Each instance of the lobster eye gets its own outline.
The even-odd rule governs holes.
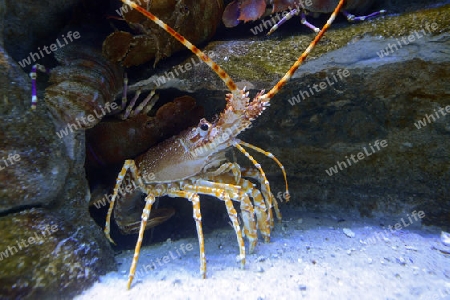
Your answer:
[[[200,129],[203,131],[208,131],[209,127],[209,125],[205,123],[204,123],[200,125]]]

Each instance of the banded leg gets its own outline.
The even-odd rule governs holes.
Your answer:
[[[267,213],[267,208],[265,204],[264,200],[259,190],[249,181],[240,177],[241,176],[241,172],[238,165],[229,163],[231,164],[231,172],[237,167],[239,175],[238,179],[234,174],[234,178],[229,174],[221,174],[220,176],[208,177],[209,180],[216,182],[222,183],[233,184],[241,187],[243,192],[253,199],[254,203],[254,209],[256,216],[258,227],[266,243],[270,241],[270,222]],[[244,227],[245,233],[250,229]]]
[[[47,74],[51,71],[44,66],[40,64],[37,64],[33,65],[29,74],[29,75],[31,79],[32,87],[32,98],[31,109],[34,110],[36,109],[37,103],[38,102],[37,95],[37,88],[36,84],[37,76],[37,71],[39,71],[43,73],[47,73]]]
[[[259,182],[261,183],[261,189],[265,195],[266,204],[268,207],[268,216],[270,219],[270,226],[273,227],[273,218],[271,210],[272,207],[275,207],[275,210],[278,214],[279,212],[278,206],[276,200],[271,192],[270,185],[264,172],[259,163],[241,146],[239,144],[243,142],[239,141],[238,142],[233,144],[236,148],[244,154],[253,164],[258,170],[260,174],[259,178],[260,178]]]
[[[245,179],[241,179],[237,184],[241,186],[245,193],[254,200],[255,211],[258,227],[264,240],[266,243],[270,242],[270,224],[267,212],[267,207],[262,196],[260,192],[250,181]]]
[[[241,263],[241,268],[244,268],[245,264],[245,246],[239,224],[237,217],[237,214],[233,206],[229,193],[222,188],[218,187],[205,186],[203,183],[208,183],[207,181],[203,181],[197,185],[185,184],[182,189],[194,191],[197,193],[209,195],[214,196],[221,200],[225,202],[228,214],[231,221],[236,234],[239,247]],[[221,184],[214,184],[211,186],[216,186]]]
[[[293,9],[284,17],[276,24],[271,28],[267,35],[271,34],[276,30],[284,23],[290,19],[294,16],[299,14],[300,11],[301,18],[301,24],[302,24],[311,29],[315,32],[317,33],[321,30],[320,29],[309,22],[306,18],[307,14],[306,10],[302,9],[301,10]]]
[[[134,178],[140,188],[145,192],[145,187],[134,160],[126,160],[117,178],[109,208],[108,209],[104,231],[107,238],[111,243],[115,244],[115,243],[110,236],[110,223],[111,217],[113,210],[115,201],[118,195],[118,192],[124,178],[128,170],[130,169],[132,177]]]
[[[244,225],[244,235],[248,238],[249,242],[249,252],[252,254],[257,243],[257,236],[256,223],[255,223],[253,206],[250,199],[246,193],[242,192],[239,186],[233,184],[213,182],[204,180],[198,180],[199,185],[206,188],[204,192],[209,195],[219,197],[215,194],[210,192],[215,189],[220,190],[225,190],[229,195],[231,199],[240,203],[242,218]]]
[[[211,178],[219,175],[226,174],[226,173],[231,171],[233,173],[234,179],[234,183],[238,183],[240,181],[241,177],[240,166],[236,163],[226,162],[221,165],[218,169],[211,172],[209,172],[205,174],[207,178]],[[225,182],[228,183],[230,182]]]
[[[341,10],[342,14],[346,17],[349,22],[365,21],[367,19],[386,13],[386,10],[383,10],[377,11],[365,16],[356,16],[344,10]],[[275,31],[284,23],[290,19],[294,16],[299,14],[299,10],[297,9],[293,9],[281,19],[278,23],[273,26],[267,34],[268,35],[272,34]],[[311,29],[316,33],[320,31],[320,29],[307,21],[306,17],[307,15],[306,11],[302,8],[300,15],[301,13],[301,23]]]
[[[288,12],[278,23],[273,26],[267,34],[268,35],[272,34],[275,31],[284,23],[293,17],[293,16],[298,15],[299,11],[298,9],[293,9]]]
[[[138,239],[136,244],[133,258],[129,273],[129,278],[127,284],[127,289],[130,289],[134,276],[137,264],[139,258],[140,250],[142,243],[143,237],[146,227],[147,221],[150,215],[152,205],[155,201],[155,196],[152,194],[148,194],[146,198],[146,203],[142,213],[140,230],[139,231]]]
[[[374,12],[366,16],[356,16],[347,12],[348,11],[343,10],[342,13],[347,19],[349,22],[362,21],[366,20],[366,19],[370,18],[386,13],[386,10],[382,10]]]
[[[301,13],[301,24],[302,24],[311,29],[316,33],[317,33],[321,30],[320,29],[312,24],[306,19],[307,13],[303,10]]]
[[[275,162],[280,168],[282,172],[284,178],[286,189],[285,196],[287,201],[289,201],[290,197],[287,180],[287,175],[284,167],[278,159],[270,152],[268,152],[263,149],[248,143],[241,141],[239,141],[239,144],[252,149],[270,158],[275,161]]]
[[[199,244],[200,258],[200,272],[204,280],[206,277],[206,259],[204,245],[204,237],[202,227],[202,218],[200,208],[200,200],[198,195],[196,192],[178,191],[174,191],[176,192],[171,192],[166,195],[173,197],[180,197],[185,198],[192,202],[193,208],[193,217],[196,223],[196,226]]]
[[[275,211],[276,216],[278,220],[282,219],[281,213],[278,207],[278,203],[276,199],[272,193],[267,190],[266,186],[262,183],[264,179],[263,178],[258,170],[251,168],[253,169],[242,169],[242,177],[252,178],[259,182],[261,187],[261,192],[264,197],[265,202],[267,207],[267,221],[272,229],[274,226],[274,219],[272,209]]]
[[[120,115],[121,120],[125,120],[129,118],[129,117],[133,117],[139,114],[142,111],[145,115],[151,110],[159,98],[157,94],[155,97],[155,90],[152,90],[147,96],[141,103],[138,107],[133,110],[137,100],[141,93],[141,89],[137,90],[133,98],[127,107],[127,102],[128,80],[126,72],[124,75],[122,100],[121,107],[121,111],[125,111]]]
[[[242,180],[240,166],[236,163],[232,163],[228,162],[221,165],[216,171],[209,173],[205,179],[215,182],[237,185],[244,188],[244,192],[250,197],[252,197],[255,203],[255,211],[257,219],[258,228],[267,243],[270,239],[270,229],[268,221],[267,212],[266,214],[267,209],[259,190],[255,189],[252,183],[247,180]],[[252,230],[246,225],[252,225],[249,223],[244,221],[244,234],[252,236]],[[249,210],[251,203],[241,202],[241,211],[245,212]],[[247,201],[245,197],[241,196],[237,196],[238,199],[243,199]],[[232,172],[234,178],[233,179],[228,172]],[[249,252],[253,252],[251,248]]]
[[[267,179],[264,173],[259,172],[259,175],[247,169],[245,177],[255,178],[261,185],[261,190],[268,206],[269,212],[268,212],[270,220],[271,227],[273,228],[273,218],[271,209],[273,207],[277,216],[278,220],[281,220],[281,212],[279,211],[278,204],[275,198],[271,192],[270,186],[264,182],[268,183]],[[286,172],[284,167],[278,159],[271,153],[251,144],[241,141],[237,142],[244,146],[252,149],[272,159],[280,168],[282,172],[285,182],[286,192],[284,193],[286,201],[289,201],[290,197],[288,185]]]

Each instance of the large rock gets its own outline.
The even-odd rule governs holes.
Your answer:
[[[42,209],[29,209],[0,218],[0,228],[2,236],[0,243],[0,260],[2,264],[0,271],[0,299],[68,299],[95,282],[99,274],[109,269],[107,265],[111,265],[110,259],[92,235],[92,228],[81,226],[77,227],[67,222],[59,216]]]
[[[1,30],[7,41],[0,40],[0,220],[0,258],[2,265],[0,272],[0,299],[41,299],[69,298],[95,281],[99,275],[108,271],[114,269],[112,251],[100,229],[89,216],[88,205],[90,194],[84,171],[84,133],[73,133],[60,140],[56,133],[60,129],[41,101],[36,111],[30,111],[31,97],[31,82],[28,76],[11,57],[4,47],[15,50],[14,54],[21,53],[19,49],[14,49],[14,40],[9,39],[10,35],[8,21],[2,22],[5,11],[4,1],[0,1],[1,24],[7,23],[6,30]],[[26,3],[20,2],[15,6],[8,1],[7,12],[13,14]],[[31,239],[36,235],[41,236],[48,226],[57,228],[39,241]],[[25,25],[17,36],[22,37],[31,31]],[[50,10],[57,9],[66,9],[57,5],[52,5]],[[33,12],[37,14],[42,13],[43,9]]]

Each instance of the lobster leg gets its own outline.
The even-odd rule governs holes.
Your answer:
[[[213,183],[206,181],[201,181],[197,183],[200,185],[193,185],[187,184],[183,186],[183,189],[194,191],[197,193],[209,195],[214,196],[225,202],[227,210],[229,216],[236,233],[240,251],[241,268],[244,268],[245,262],[245,246],[239,224],[237,217],[237,214],[234,208],[230,198],[232,198],[229,193],[230,187],[225,187],[225,184]],[[254,242],[256,245],[256,237]],[[255,230],[256,233],[256,227]]]
[[[253,183],[245,179],[241,179],[241,171],[239,165],[232,163],[223,164],[219,169],[223,171],[219,176],[208,176],[207,179],[215,182],[231,184],[241,187],[243,192],[253,199],[255,204],[255,211],[257,219],[258,228],[260,231],[266,243],[270,241],[270,226],[269,226],[272,214],[271,213],[269,217],[267,214],[267,207],[265,204],[262,196],[258,189],[255,189]],[[233,172],[234,178],[225,173],[229,171]],[[244,228],[246,235],[250,228],[246,227],[244,222]],[[236,196],[236,199],[245,199],[245,197],[241,196]],[[247,209],[242,209],[243,202],[241,202],[241,208],[244,212]],[[244,208],[246,208],[250,205],[245,203]],[[249,252],[254,252],[251,248]]]
[[[278,220],[282,219],[281,211],[280,213],[278,206],[278,202],[271,192],[268,192],[266,186],[262,183],[264,180],[259,171],[253,168],[251,169],[244,169],[241,174],[245,177],[252,178],[256,180],[260,183],[261,188],[261,192],[264,197],[266,208],[267,206],[267,224],[269,224],[270,228],[274,228],[274,219],[272,209],[274,209],[276,215]]]
[[[146,190],[142,179],[140,175],[134,160],[126,160],[117,178],[113,193],[113,197],[111,199],[109,208],[107,214],[104,232],[107,238],[111,243],[115,244],[115,243],[110,236],[110,223],[111,217],[113,210],[115,201],[118,195],[118,192],[123,180],[124,180],[127,171],[130,169],[132,175],[136,181],[143,191]]]
[[[231,199],[240,203],[241,212],[244,225],[244,232],[245,236],[249,239],[249,252],[252,254],[257,243],[257,235],[256,224],[254,218],[254,213],[253,206],[247,194],[242,191],[239,186],[235,185],[232,180],[233,184],[207,181],[205,180],[198,180],[202,188],[207,187],[201,193],[207,194],[213,196],[219,197],[217,192],[215,194],[214,191],[219,191],[224,190],[228,193]],[[213,178],[214,181],[218,179],[219,182],[224,177],[222,176]],[[226,181],[230,183],[230,180]]]
[[[299,11],[296,9],[292,9],[276,24],[271,28],[267,34],[268,35],[270,35],[275,31],[284,23],[293,17],[293,16],[298,15]],[[303,21],[303,12],[302,15],[302,24],[304,24]],[[314,30],[313,27],[312,29]]]
[[[121,120],[125,120],[129,118],[138,115],[142,110],[145,115],[152,109],[158,99],[158,96],[155,96],[155,92],[153,89],[135,110],[133,110],[137,100],[141,94],[141,90],[139,88],[136,92],[135,95],[127,107],[128,98],[127,100],[128,82],[128,78],[125,72],[123,82],[123,90],[121,107],[121,111],[125,111],[120,115]],[[150,99],[152,101],[149,103]]]
[[[146,198],[146,203],[142,213],[140,230],[139,231],[138,239],[135,248],[135,250],[132,262],[129,273],[129,277],[127,285],[127,289],[130,289],[134,276],[137,264],[139,258],[140,250],[142,243],[143,237],[146,227],[147,221],[150,215],[152,205],[155,201],[155,197],[153,194],[149,193]]]
[[[353,22],[364,21],[367,19],[383,14],[387,11],[386,10],[382,10],[374,12],[366,16],[356,16],[342,9],[341,13],[346,17],[349,22]],[[292,9],[276,24],[273,26],[267,34],[268,35],[272,34],[275,31],[284,23],[290,19],[294,16],[299,14],[299,9]],[[311,29],[317,33],[321,30],[320,29],[307,21],[306,17],[307,15],[307,10],[302,9],[300,13],[301,15],[301,23]]]
[[[241,141],[239,141],[239,144],[252,149],[260,153],[261,153],[275,161],[276,163],[280,168],[282,172],[284,179],[286,188],[287,200],[289,200],[289,195],[287,179],[287,174],[286,174],[284,166],[281,163],[273,154],[262,149],[258,147],[248,143]]]
[[[246,194],[253,198],[254,202],[255,212],[259,229],[266,243],[270,241],[270,228],[268,220],[269,220],[269,216],[267,213],[267,207],[265,204],[262,196],[258,189],[254,188],[253,183],[245,179],[242,179],[236,184],[242,187],[242,188]]]
[[[366,19],[370,18],[386,13],[386,10],[382,10],[374,12],[366,16],[356,16],[347,12],[348,11],[343,10],[342,13],[345,16],[349,22],[362,21],[366,20]]]
[[[193,217],[196,223],[196,226],[199,243],[200,257],[200,272],[204,280],[206,277],[206,259],[204,245],[204,237],[202,227],[202,218],[200,208],[200,200],[198,194],[195,192],[179,191],[175,191],[167,194],[168,196],[175,197],[180,197],[185,198],[192,202],[193,208]]]
[[[37,89],[36,85],[37,75],[37,71],[39,71],[43,73],[47,73],[47,74],[51,71],[44,66],[40,64],[36,64],[34,65],[33,65],[29,74],[32,84],[32,100],[31,109],[34,110],[36,109],[37,103],[38,102],[37,95]]]
[[[277,202],[276,201],[271,192],[270,186],[266,176],[260,164],[241,146],[238,144],[242,142],[240,141],[237,142],[232,145],[234,146],[248,158],[258,170],[259,171],[261,180],[260,181],[262,190],[266,189],[266,200],[269,211],[269,217],[271,221],[271,227],[273,227],[273,219],[272,215],[271,208],[274,207],[278,218],[279,216],[281,220],[281,214],[278,208]]]

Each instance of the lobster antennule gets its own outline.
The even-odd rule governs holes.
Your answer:
[[[275,95],[276,95],[281,88],[288,82],[295,72],[305,60],[306,58],[322,37],[331,25],[344,4],[345,0],[340,0],[339,3],[326,23],[318,33],[314,39],[307,48],[292,66],[289,70],[271,90],[266,94],[261,97],[269,100]]]
[[[155,23],[171,35],[186,47],[210,67],[223,81],[231,92],[234,94],[238,92],[238,88],[234,82],[226,72],[209,57],[198,48],[171,27],[154,15],[132,1],[128,0],[121,0],[124,4],[128,5],[132,8],[137,10]]]

